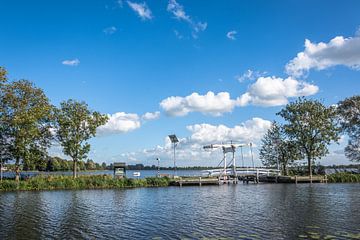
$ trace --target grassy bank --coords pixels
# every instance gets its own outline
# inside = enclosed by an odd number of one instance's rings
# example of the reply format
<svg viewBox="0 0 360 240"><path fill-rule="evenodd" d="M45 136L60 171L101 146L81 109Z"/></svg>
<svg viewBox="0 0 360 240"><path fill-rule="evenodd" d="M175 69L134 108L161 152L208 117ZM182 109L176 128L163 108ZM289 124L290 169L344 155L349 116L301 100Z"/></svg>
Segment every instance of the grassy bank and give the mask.
<svg viewBox="0 0 360 240"><path fill-rule="evenodd" d="M360 174L356 174L350 173L342 172L340 173L334 173L327 176L329 184L330 183L360 183Z"/></svg>
<svg viewBox="0 0 360 240"><path fill-rule="evenodd" d="M170 179L165 177L161 178L151 177L143 179L130 179L126 178L122 179L116 179L111 176L107 175L80 176L74 180L71 176L56 176L52 175L50 176L38 176L17 182L14 180L4 180L0 185L0 191L30 190L51 190L74 189L108 189L112 188L117 189L123 188L144 187L153 187L168 186L170 182Z"/></svg>

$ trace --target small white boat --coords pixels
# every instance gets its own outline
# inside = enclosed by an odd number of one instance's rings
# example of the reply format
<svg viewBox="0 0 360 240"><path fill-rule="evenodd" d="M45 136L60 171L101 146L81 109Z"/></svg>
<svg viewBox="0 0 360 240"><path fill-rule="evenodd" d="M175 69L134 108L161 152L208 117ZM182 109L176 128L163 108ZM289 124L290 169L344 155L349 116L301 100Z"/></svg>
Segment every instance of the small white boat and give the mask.
<svg viewBox="0 0 360 240"><path fill-rule="evenodd" d="M140 177L141 173L139 172L133 172L133 176L136 177Z"/></svg>

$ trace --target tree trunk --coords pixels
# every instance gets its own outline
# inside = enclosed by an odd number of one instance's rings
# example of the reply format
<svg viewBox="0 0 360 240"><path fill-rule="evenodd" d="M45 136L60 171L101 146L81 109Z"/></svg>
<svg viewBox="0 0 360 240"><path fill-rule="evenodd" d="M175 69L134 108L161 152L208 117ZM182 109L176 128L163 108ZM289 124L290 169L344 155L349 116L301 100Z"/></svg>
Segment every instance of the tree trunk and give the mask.
<svg viewBox="0 0 360 240"><path fill-rule="evenodd" d="M15 181L19 182L20 178L20 171L19 160L17 157L15 164Z"/></svg>
<svg viewBox="0 0 360 240"><path fill-rule="evenodd" d="M284 169L282 170L284 175L287 176L288 176L288 168L286 163L284 163L282 168Z"/></svg>
<svg viewBox="0 0 360 240"><path fill-rule="evenodd" d="M309 177L312 178L312 159L310 154L309 153L307 157L308 159L308 167Z"/></svg>
<svg viewBox="0 0 360 240"><path fill-rule="evenodd" d="M0 180L2 183L3 175L3 163L1 158L0 165Z"/></svg>
<svg viewBox="0 0 360 240"><path fill-rule="evenodd" d="M75 158L73 161L73 178L76 178L77 176L77 161Z"/></svg>

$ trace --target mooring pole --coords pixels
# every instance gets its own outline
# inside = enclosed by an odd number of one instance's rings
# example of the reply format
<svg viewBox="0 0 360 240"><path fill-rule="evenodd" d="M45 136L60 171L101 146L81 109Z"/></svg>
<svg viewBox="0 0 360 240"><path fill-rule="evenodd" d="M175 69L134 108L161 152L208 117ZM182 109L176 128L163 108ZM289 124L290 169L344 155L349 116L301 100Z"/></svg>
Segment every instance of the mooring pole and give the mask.
<svg viewBox="0 0 360 240"><path fill-rule="evenodd" d="M157 176L160 177L160 158L157 158L158 164L158 169Z"/></svg>

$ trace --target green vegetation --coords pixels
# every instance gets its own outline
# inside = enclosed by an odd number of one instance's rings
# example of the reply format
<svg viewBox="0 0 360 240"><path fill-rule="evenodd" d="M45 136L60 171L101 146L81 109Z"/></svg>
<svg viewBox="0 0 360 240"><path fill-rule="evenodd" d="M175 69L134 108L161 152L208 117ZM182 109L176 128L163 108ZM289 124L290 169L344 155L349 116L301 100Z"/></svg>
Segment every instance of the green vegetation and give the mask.
<svg viewBox="0 0 360 240"><path fill-rule="evenodd" d="M108 117L97 112L94 112L88 109L88 105L84 102L78 102L74 100L69 100L61 103L61 107L55 110L56 137L63 148L64 154L71 157L73 161L73 177L77 178L77 163L82 160L86 159L87 155L90 151L90 145L87 141L96 135L96 128L108 122Z"/></svg>
<svg viewBox="0 0 360 240"><path fill-rule="evenodd" d="M347 147L345 149L345 154L350 161L355 161L360 162L360 104L360 94L355 96L351 97L339 102L338 108L337 108L341 126L341 130L348 135L349 138Z"/></svg>
<svg viewBox="0 0 360 240"><path fill-rule="evenodd" d="M334 173L327 176L329 184L330 183L360 183L360 174L356 174L344 172L340 172L342 173Z"/></svg>
<svg viewBox="0 0 360 240"><path fill-rule="evenodd" d="M46 170L55 171L61 168L68 169L70 166L64 162L63 167L55 158L49 165L48 158L48 150L55 137L63 148L64 153L72 158L73 164L74 177L76 178L77 164L87 159L87 154L90 150L90 145L87 141L96 135L96 129L107 122L107 116L95 111L89 110L86 102L79 102L71 99L62 102L59 109L52 105L42 89L37 87L31 82L27 80L10 81L7 77L7 71L2 67L0 67L0 168L5 163L10 161L15 163L14 168L16 175L15 179L19 182L20 170L32 170L36 169L42 171ZM92 169L96 169L96 165L88 159L86 166Z"/></svg>
<svg viewBox="0 0 360 240"><path fill-rule="evenodd" d="M59 190L74 189L78 190L83 189L116 189L123 188L146 187L158 187L169 186L170 182L170 179L166 177L159 178L155 177L151 177L143 179L130 179L128 178L118 179L108 175L78 176L75 180L72 176L57 176L49 175L47 176L38 176L34 177L24 180L18 182L13 180L3 180L0 184L0 191L30 190Z"/></svg>
<svg viewBox="0 0 360 240"><path fill-rule="evenodd" d="M297 101L287 104L277 115L281 116L286 121L283 126L285 134L294 145L308 161L308 172L311 177L312 173L312 166L314 161L328 154L328 150L327 146L332 142L337 142L340 134L340 129L337 125L336 119L337 115L334 107L325 107L320 101L307 99L303 98L299 98Z"/></svg>
<svg viewBox="0 0 360 240"><path fill-rule="evenodd" d="M265 166L270 167L274 167L278 165L281 166L282 174L289 175L288 165L293 163L294 161L302 158L301 153L294 143L289 140L284 131L283 127L275 122L273 122L270 128L264 136L262 140L262 143L260 151L259 156Z"/></svg>

